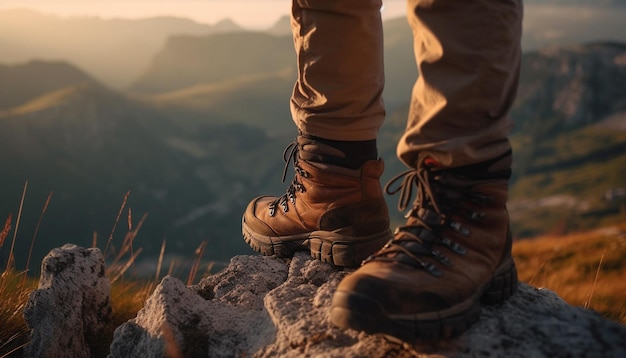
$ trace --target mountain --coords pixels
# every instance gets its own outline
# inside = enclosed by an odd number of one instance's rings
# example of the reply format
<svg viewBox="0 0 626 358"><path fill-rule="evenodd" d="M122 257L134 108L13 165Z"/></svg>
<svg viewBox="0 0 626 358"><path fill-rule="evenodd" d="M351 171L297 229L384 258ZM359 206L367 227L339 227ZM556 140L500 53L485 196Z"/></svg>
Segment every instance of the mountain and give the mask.
<svg viewBox="0 0 626 358"><path fill-rule="evenodd" d="M552 131L561 131L565 129L576 128L602 120L610 115L621 112L626 113L626 93L623 88L626 78L626 44L605 42L585 45L562 47L550 47L534 52L525 54L522 61L521 79L515 106L511 114L518 119L516 131L523 132L536 138L548 134Z"/></svg>
<svg viewBox="0 0 626 358"><path fill-rule="evenodd" d="M14 65L0 65L0 111L21 104L50 91L67 86L79 83L94 83L95 81L92 77L75 67L65 62L55 62L31 61L27 63Z"/></svg>
<svg viewBox="0 0 626 358"><path fill-rule="evenodd" d="M230 19L224 19L212 25L210 33L221 33L238 32L243 31L243 28ZM179 33L195 33L195 31L186 31L182 29L178 29L174 32ZM172 31L168 31L168 33L175 33ZM183 18L179 20L184 20ZM202 33L206 31L201 31ZM198 23L193 22L196 24Z"/></svg>
<svg viewBox="0 0 626 358"><path fill-rule="evenodd" d="M131 193L114 238L114 245L119 247L130 222L136 227L145 212L148 216L135 242L135 247L143 247L146 257L156 256L163 240L168 241L168 254L189 256L204 240L209 244L211 259L220 260L247 249L242 240L230 241L234 227L238 226L247 198L257 194L267 180L266 173L272 173L278 179L280 164L267 164L264 159L268 152L276 153L271 158L279 157L283 139L278 148L261 130L234 124L218 126L210 125L196 126L192 133L187 132L181 120L173 121L145 105L96 83L79 83L57 89L0 113L0 164L3 184L0 188L0 216L6 218L10 212L16 218L23 186L29 182L16 245L18 267L22 267L46 197L53 191L52 200L44 216L33 258L37 260L60 243L70 241L89 246L95 232L100 246L104 247L114 225L118 211L126 193Z"/></svg>
<svg viewBox="0 0 626 358"><path fill-rule="evenodd" d="M75 64L109 87L124 90L140 81L150 83L149 74L153 72L151 62L157 53L163 55L164 47L168 38L174 36L190 36L203 37L211 34L222 33L243 32L242 28L227 19L212 25L202 24L186 19L171 17L161 17L137 20L104 19L92 17L63 17L44 14L28 10L1 10L0 15L0 63L11 64L27 62L34 59L50 61L65 61ZM600 40L626 42L626 25L623 20L626 15L624 1L575 1L549 1L529 1L525 7L523 47L526 52L547 46L584 43ZM411 34L404 18L385 21L385 28L389 33L384 37L400 39L392 28L397 27L402 33L402 52L408 55L409 61L398 67L393 63L397 57L387 56L387 71L409 70L410 76L388 76L391 81L410 81L415 70L411 62ZM287 39L290 35L289 18L284 16L264 33ZM393 98L406 97L404 87L396 93L392 87ZM253 48L254 44L243 42L240 46ZM244 56L251 58L257 56L249 50ZM284 44L288 47L292 46L290 40ZM237 48L241 44L230 44Z"/></svg>
<svg viewBox="0 0 626 358"><path fill-rule="evenodd" d="M626 23L624 19L626 15L626 6L623 6L624 1L616 1L604 6L594 1L581 1L573 3L568 2L559 3L534 3L526 4L524 12L522 47L524 51L532 51L551 46L570 46L585 43L603 41L626 42Z"/></svg>
<svg viewBox="0 0 626 358"><path fill-rule="evenodd" d="M188 125L199 124L209 121L213 123L238 123L255 127L261 128L271 134L292 133L288 100L291 94L295 76L294 69L287 69L281 72L236 77L218 82L203 84L166 92L149 95L134 94L135 98L143 101L157 109L162 113L172 118L183 117Z"/></svg>
<svg viewBox="0 0 626 358"><path fill-rule="evenodd" d="M187 19L171 17L160 17L138 20L104 19L92 17L61 17L28 10L2 10L0 14L0 43L2 47L0 54L0 63L21 63L32 59L53 60L64 60L78 65L109 86L117 88L125 88L149 64L150 60L164 44L167 37L176 34L191 34L204 35L212 33L242 31L239 27L231 21L226 20L212 26L198 23Z"/></svg>
<svg viewBox="0 0 626 358"><path fill-rule="evenodd" d="M217 82L239 77L260 74L277 73L295 67L295 57L291 38L284 36L277 36L256 32L242 32L203 36L176 36L169 38L163 49L156 55L150 67L131 87L133 91L150 93L170 91L200 84Z"/></svg>
<svg viewBox="0 0 626 358"><path fill-rule="evenodd" d="M292 36L291 27L291 19L289 15L281 17L273 26L266 30L267 33L277 36Z"/></svg>

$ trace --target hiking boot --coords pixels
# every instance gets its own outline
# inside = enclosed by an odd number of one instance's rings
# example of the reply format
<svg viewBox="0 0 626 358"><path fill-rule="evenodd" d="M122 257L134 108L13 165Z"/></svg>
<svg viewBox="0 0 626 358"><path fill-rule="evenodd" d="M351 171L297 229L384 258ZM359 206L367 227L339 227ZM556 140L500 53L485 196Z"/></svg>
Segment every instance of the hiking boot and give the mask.
<svg viewBox="0 0 626 358"><path fill-rule="evenodd" d="M433 339L450 338L461 333L478 320L482 303L495 304L505 301L517 288L517 273L511 254L512 241L506 207L510 169L476 178L474 173L485 173L474 166L452 169L438 169L436 162L424 158L416 169L400 174L390 181L385 188L389 195L401 191L399 208L402 212L408 205L414 185L417 189L417 197L408 215L407 224L396 229L393 240L366 260L361 267L341 281L331 302L331 322L340 327L390 335L408 342L418 339ZM392 188L401 178L402 182L396 189Z"/></svg>
<svg viewBox="0 0 626 358"><path fill-rule="evenodd" d="M242 218L242 230L245 241L256 251L268 256L291 257L296 251L309 250L313 258L338 266L357 266L366 258L379 249L393 237L389 227L389 217L380 182L380 178L384 167L382 160L367 160L358 169L354 169L303 159L303 155L308 158L315 158L305 145L309 142L299 136L298 141L292 142L285 151L284 158L286 162L285 171L290 162L294 163L295 177L284 195L279 197L269 196L258 197L249 204Z"/></svg>

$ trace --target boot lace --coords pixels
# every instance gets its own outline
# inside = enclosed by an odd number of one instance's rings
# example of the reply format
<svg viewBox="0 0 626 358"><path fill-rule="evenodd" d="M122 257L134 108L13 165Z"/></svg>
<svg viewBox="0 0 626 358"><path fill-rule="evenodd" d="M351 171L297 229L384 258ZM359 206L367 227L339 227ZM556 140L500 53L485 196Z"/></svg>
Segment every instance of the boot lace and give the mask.
<svg viewBox="0 0 626 358"><path fill-rule="evenodd" d="M285 163L282 176L282 182L285 182L287 172L290 164L292 164L296 173L290 185L282 196L278 197L269 204L268 208L270 216L275 216L277 207L279 206L285 214L289 211L288 203L291 202L295 206L296 198L296 192L300 192L304 193L306 190L301 182L298 181L298 176L309 177L308 173L298 166L298 154L299 148L297 140L294 140L287 146L283 152L283 159Z"/></svg>
<svg viewBox="0 0 626 358"><path fill-rule="evenodd" d="M364 261L389 261L400 262L414 267L423 269L435 276L441 276L442 272L432 263L424 259L430 257L444 265L448 266L452 264L452 260L441 252L438 247L445 247L459 255L466 255L467 250L445 234L450 231L466 237L470 235L471 230L452 218L452 213L463 215L471 220L480 221L486 215L482 212L478 212L463 208L463 203L469 201L482 205L490 201L489 197L471 192L468 186L459 185L459 179L455 179L453 175L444 171L435 171L424 161L415 169L408 170L397 175L389 181L385 187L386 194L393 195L399 192L398 209L402 211L406 210L413 195L413 190L416 189L416 198L412 207L405 216L408 220L407 225L401 226L396 229L394 238L381 249ZM394 187L399 182L398 186Z"/></svg>

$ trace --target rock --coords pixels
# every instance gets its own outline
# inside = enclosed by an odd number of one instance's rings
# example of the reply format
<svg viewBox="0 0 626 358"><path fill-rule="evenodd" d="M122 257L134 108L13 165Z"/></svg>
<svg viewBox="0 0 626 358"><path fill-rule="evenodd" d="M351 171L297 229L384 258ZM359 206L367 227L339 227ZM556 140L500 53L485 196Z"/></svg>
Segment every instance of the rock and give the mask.
<svg viewBox="0 0 626 358"><path fill-rule="evenodd" d="M164 278L137 317L116 329L110 357L224 357L243 356L266 357L439 357L443 356L468 357L626 357L626 327L615 322L609 321L588 310L570 306L551 291L520 284L518 292L502 305L483 308L481 320L460 337L446 341L402 343L382 336L335 328L329 323L328 310L332 295L338 283L350 271L337 269L298 253L293 259L285 261L270 257L252 256L239 256L232 259L230 265L221 272L205 279L198 286L186 287L180 280L170 277Z"/></svg>
<svg viewBox="0 0 626 358"><path fill-rule="evenodd" d="M105 275L104 261L99 249L95 248L87 249L72 245L65 245L52 251L43 259L39 287L30 294L23 316L32 332L30 344L25 348L24 356L41 358L50 357L91 357L102 338L99 334L104 326L110 319L112 311L110 303L110 284Z"/></svg>
<svg viewBox="0 0 626 358"><path fill-rule="evenodd" d="M275 340L276 330L267 312L264 308L263 299L266 294L286 281L288 273L288 266L280 260L257 256L248 257L239 256L232 259L229 266L219 274L211 276L203 281L201 285L190 289L179 280L169 276L164 278L136 317L115 330L110 357L223 357L244 356L261 349Z"/></svg>

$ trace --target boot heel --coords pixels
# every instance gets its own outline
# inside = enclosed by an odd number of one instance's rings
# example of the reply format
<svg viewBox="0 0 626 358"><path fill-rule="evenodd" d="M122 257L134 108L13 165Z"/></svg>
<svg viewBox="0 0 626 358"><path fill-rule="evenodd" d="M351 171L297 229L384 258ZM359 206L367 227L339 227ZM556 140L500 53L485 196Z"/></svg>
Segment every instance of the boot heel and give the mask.
<svg viewBox="0 0 626 358"><path fill-rule="evenodd" d="M487 289L483 294L481 298L481 302L488 305L501 304L513 294L517 290L518 282L517 272L515 264L511 261L510 267L503 272L495 276L492 280Z"/></svg>

